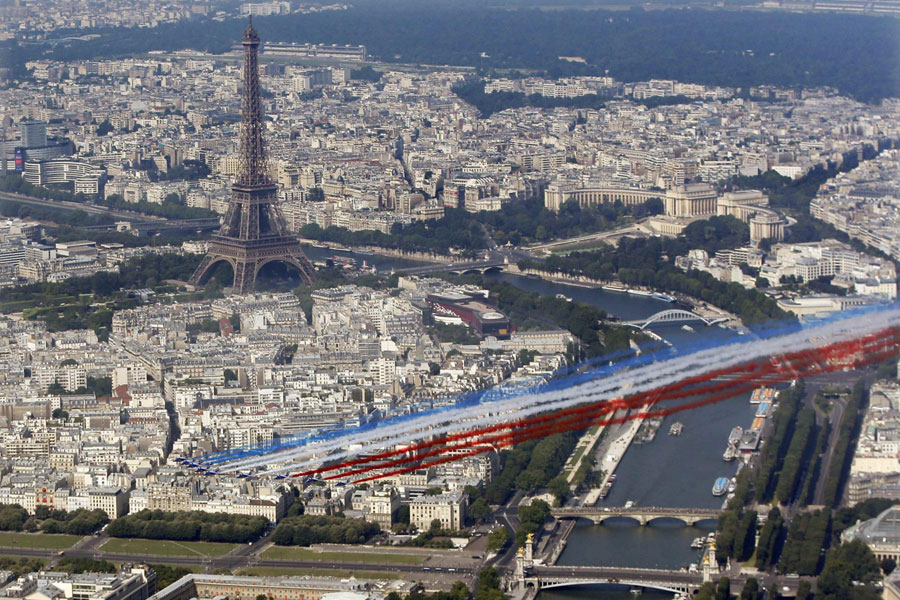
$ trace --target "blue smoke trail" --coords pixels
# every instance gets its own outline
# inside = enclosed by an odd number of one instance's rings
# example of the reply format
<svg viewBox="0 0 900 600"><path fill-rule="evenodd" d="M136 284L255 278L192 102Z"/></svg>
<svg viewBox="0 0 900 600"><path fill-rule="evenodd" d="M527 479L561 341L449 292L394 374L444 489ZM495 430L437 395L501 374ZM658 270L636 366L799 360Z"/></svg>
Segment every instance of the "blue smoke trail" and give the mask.
<svg viewBox="0 0 900 600"><path fill-rule="evenodd" d="M301 447L319 442L333 441L345 436L376 431L380 428L397 425L424 417L434 416L464 408L488 405L492 402L544 392L564 389L626 369L643 366L654 362L691 354L720 346L738 344L756 339L769 339L808 328L794 320L785 322L768 324L742 339L731 338L716 340L704 340L682 345L678 348L670 347L657 348L652 352L644 352L638 355L630 350L619 351L559 369L549 380L533 386L513 387L502 385L461 395L455 399L451 397L441 402L441 406L393 416L352 427L339 426L283 437L273 441L211 453L193 460L202 461L205 466L218 465ZM814 322L819 325L861 314L885 309L890 307L867 307L834 315Z"/></svg>

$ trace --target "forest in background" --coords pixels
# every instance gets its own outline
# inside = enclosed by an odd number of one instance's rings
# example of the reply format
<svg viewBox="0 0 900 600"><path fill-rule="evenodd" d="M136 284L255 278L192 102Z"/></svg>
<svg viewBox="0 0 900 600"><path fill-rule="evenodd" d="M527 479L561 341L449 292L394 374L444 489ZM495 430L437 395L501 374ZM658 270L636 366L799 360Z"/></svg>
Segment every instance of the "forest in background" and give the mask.
<svg viewBox="0 0 900 600"><path fill-rule="evenodd" d="M864 102L900 96L900 25L896 19L851 15L719 10L688 8L646 11L637 7L624 11L522 8L514 10L437 2L417 4L365 3L347 10L260 17L255 21L264 41L364 44L372 57L386 62L468 66L485 75L495 69L525 69L551 77L608 74L624 82L663 78L710 85L741 87L766 84L788 87L831 86ZM140 29L116 28L55 32L55 36L99 34L94 40L65 40L53 46L4 44L7 58L18 63L39 58L61 60L109 58L156 50L181 50L189 40L192 49L221 53L229 50L240 36L243 20L216 21L200 19ZM559 56L580 56L587 64L559 60Z"/></svg>

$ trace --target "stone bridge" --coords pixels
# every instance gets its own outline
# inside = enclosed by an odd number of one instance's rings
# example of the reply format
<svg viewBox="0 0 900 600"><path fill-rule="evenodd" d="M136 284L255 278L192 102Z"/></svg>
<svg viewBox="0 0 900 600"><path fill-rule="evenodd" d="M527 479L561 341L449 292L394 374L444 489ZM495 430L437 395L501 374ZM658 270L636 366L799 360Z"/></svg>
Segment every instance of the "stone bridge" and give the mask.
<svg viewBox="0 0 900 600"><path fill-rule="evenodd" d="M477 273L484 273L488 271L499 271L505 266L506 261L497 259L499 260L486 260L456 263L438 264L423 266L394 269L394 272L399 274L420 275L425 275L442 272L449 272L454 274Z"/></svg>
<svg viewBox="0 0 900 600"><path fill-rule="evenodd" d="M552 515L558 519L585 518L600 524L607 519L616 517L629 518L637 521L642 525L646 525L655 519L670 518L679 520L688 525L694 525L701 521L713 519L718 519L721 509L691 508L648 507L561 507L552 509Z"/></svg>
<svg viewBox="0 0 900 600"><path fill-rule="evenodd" d="M702 572L689 572L685 570L667 570L614 567L572 566L533 566L527 569L520 580L520 584L535 591L546 589L584 585L610 584L653 589L679 594L693 595L706 580Z"/></svg>

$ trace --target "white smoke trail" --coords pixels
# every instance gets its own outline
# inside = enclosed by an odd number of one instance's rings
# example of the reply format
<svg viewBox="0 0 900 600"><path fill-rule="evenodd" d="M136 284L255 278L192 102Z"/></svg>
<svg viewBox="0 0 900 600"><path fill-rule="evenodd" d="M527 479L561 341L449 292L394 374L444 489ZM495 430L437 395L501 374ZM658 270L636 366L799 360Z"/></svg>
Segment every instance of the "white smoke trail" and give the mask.
<svg viewBox="0 0 900 600"><path fill-rule="evenodd" d="M429 415L363 433L346 435L331 441L315 443L308 446L288 449L262 456L251 457L222 465L219 472L229 472L237 469L268 465L310 454L328 452L376 439L389 439L390 443L414 439L413 433L429 427L428 434L438 434L444 430L458 430L464 428L464 423L472 422L474 426L484 426L517 418L524 407L537 406L541 412L553 406L552 402L557 402L570 398L577 399L576 405L587 401L585 396L608 393L613 397L622 393L624 386L629 385L628 392L635 391L634 384L643 382L642 377L653 388L665 383L654 383L669 376L683 378L689 363L698 361L703 364L714 358L721 358L721 349L716 348L709 357L701 353L684 356L627 371L616 372L598 380L586 382L564 389L495 401L480 406L449 410L438 414ZM440 430L434 427L449 421L453 422ZM288 470L288 468L271 469L272 473ZM345 452L328 458L337 458L350 454Z"/></svg>
<svg viewBox="0 0 900 600"><path fill-rule="evenodd" d="M463 407L367 431L345 435L335 439L235 461L221 465L219 471L224 473L269 466L261 475L304 470L319 465L323 455L328 454L328 460L339 460L379 448L410 442L425 437L517 420L548 411L565 409L586 403L614 399L625 393L632 394L647 391L716 369L731 367L766 356L818 347L825 344L849 340L900 324L900 310L893 307L823 323L803 330L769 339L732 343L614 373L600 379L574 385L569 388L520 396L472 407Z"/></svg>
<svg viewBox="0 0 900 600"><path fill-rule="evenodd" d="M866 317L863 324L857 319L824 325L808 331L771 340L722 347L639 368L624 374L615 374L602 380L603 386L599 388L592 382L549 393L513 399L509 402L496 402L484 407L479 414L472 414L470 408L457 411L479 426L520 418L553 409L559 409L584 403L590 394L592 401L601 400L606 387L610 398L620 395L623 390L621 384L623 379L635 382L645 375L644 381L627 388L629 394L651 389L709 370L711 364L720 367L732 366L764 355L819 346L825 340L851 339L869 330L873 331L891 325L891 315L884 314L876 321ZM316 454L345 447L350 444L385 446L397 442L406 442L416 438L416 431L423 430L422 434L438 434L462 429L461 420L454 420L456 413L447 412L437 415L430 415L392 427L343 437L338 440L315 445ZM303 456L308 456L314 448L296 448L277 454L252 460L253 465L267 465L288 460L297 461ZM315 461L309 460L304 463L294 463L283 468L273 469L272 473L299 468ZM345 451L331 455L328 459L338 459L368 449L364 447L353 451ZM250 461L240 461L243 466L250 467ZM509 404L518 405L518 410L513 410ZM653 370L649 375L642 372ZM574 393L574 398L566 398Z"/></svg>

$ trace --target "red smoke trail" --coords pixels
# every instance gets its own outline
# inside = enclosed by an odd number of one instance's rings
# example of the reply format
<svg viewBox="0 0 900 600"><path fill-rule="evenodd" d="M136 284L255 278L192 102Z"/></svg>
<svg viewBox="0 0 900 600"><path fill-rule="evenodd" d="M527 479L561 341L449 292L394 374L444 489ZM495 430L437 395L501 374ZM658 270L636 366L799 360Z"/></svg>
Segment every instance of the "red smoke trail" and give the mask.
<svg viewBox="0 0 900 600"><path fill-rule="evenodd" d="M553 434L561 427L575 426L577 428L605 414L655 404L659 402L723 391L743 381L755 381L754 386L758 385L758 381L774 369L768 361L761 361L752 364L758 371L748 373L739 378L703 387L696 387L664 395L658 390L654 390L630 397L626 400L606 401L582 407L579 412L560 419L556 413L544 416L545 423L523 427L516 423L504 424L501 429L508 430L497 434L484 437L478 432L469 432L453 436L464 441L454 445L443 445L427 452L375 464L340 473L322 478L327 480L347 477L377 469L387 468L478 445L507 445L507 441L527 433L530 437ZM443 438L429 443L430 447L447 441Z"/></svg>
<svg viewBox="0 0 900 600"><path fill-rule="evenodd" d="M805 367L818 361L827 361L858 353L872 343L887 343L888 339L896 336L895 330L888 330L857 340L837 343L823 348L786 354L781 361L767 360L717 370L630 397L626 400L610 401L560 411L511 423L497 425L443 437L427 442L418 443L402 449L383 452L375 455L356 459L294 475L296 477L325 472L371 462L425 448L441 446L435 450L333 475L324 479L333 479L355 475L377 469L388 468L413 461L417 461L450 451L469 448L476 444L506 444L506 440L515 440L524 435L546 435L562 426L579 425L620 408L633 408L658 402L721 391L742 382L764 377L779 369L789 374L796 374L797 367ZM746 372L739 378L711 386L684 390L687 386L699 381L708 382L714 377L739 372ZM495 431L504 431L504 433L475 440L471 439ZM448 441L469 440L461 444L446 446ZM538 427L527 427L539 423L548 423ZM559 420L568 414L576 417ZM522 431L508 431L515 428L522 428Z"/></svg>
<svg viewBox="0 0 900 600"><path fill-rule="evenodd" d="M489 430L508 430L504 434L478 440L478 444L498 442L508 439L513 435L522 436L523 432L509 432L509 428L518 427L530 422L552 420L551 424L539 428L535 427L529 429L534 433L542 433L548 428L559 428L560 422L559 417L565 413L578 414L581 418L568 420L561 423L579 423L605 413L621 408L632 408L645 404L653 404L659 401L701 394L719 390L735 384L739 380L734 380L728 383L706 388L696 388L676 394L666 394L662 388L634 396L625 401L609 402L571 409L510 424L505 424L450 436L412 446L410 448L387 452L327 467L322 467L311 473L317 473L367 462L372 462L388 455L402 454L415 449L447 443L451 439L471 438ZM785 355L784 359L792 371L815 360L831 360L835 356L846 356L848 351L854 350L858 352L865 344L881 341L878 334L861 340L840 343L819 350ZM349 473L346 472L326 478L332 479L368 471L374 468L384 468L462 448L472 447L473 442L449 447L443 446L439 450L376 465L371 468L355 470ZM733 368L718 370L722 373L740 371L757 372L761 365L765 365L764 373L755 373L758 378L771 371L775 363L758 363ZM694 380L702 379L707 381L719 371L667 386L671 389L683 388ZM750 379L745 375L742 380Z"/></svg>
<svg viewBox="0 0 900 600"><path fill-rule="evenodd" d="M484 444L487 440L475 440L449 448L445 447L426 454L387 463L381 463L327 478L345 477L414 461L414 465L356 480L355 483L377 479L438 465L492 450L496 447L503 447L561 432L582 429L591 425L620 423L637 418L650 418L663 416L721 401L729 397L751 390L759 385L757 378L761 375L771 376L766 381L775 383L798 377L808 376L821 372L828 372L851 366L863 366L898 354L896 343L897 331L892 329L857 340L835 344L819 349L786 354L780 362L766 361L769 366L754 376L745 376L718 386L712 386L703 393L719 388L718 394L675 407L597 421L593 414L584 415L579 419L569 419L538 427L534 427L492 438L492 446L472 447ZM629 408L679 397L696 395L700 390L696 389L672 395L660 394L660 390L631 397L623 403ZM468 451L421 464L420 459L458 449L468 449ZM759 367L760 363L753 363L734 370L752 370ZM635 397L653 395L652 399L634 403ZM809 372L797 370L807 366L811 367ZM867 353L880 347L881 352ZM853 357L857 355L863 357L858 360ZM604 405L619 404L604 402Z"/></svg>
<svg viewBox="0 0 900 600"><path fill-rule="evenodd" d="M430 441L415 443L408 446L346 461L329 466L325 466L291 475L295 478L310 475L319 475L330 471L381 460L389 457L406 454L431 447L441 446L438 452L446 451L444 444L496 432L503 432L512 428L520 428L547 423L551 425L562 417L573 415L581 417L585 414L600 411L600 414L630 407L624 403L635 406L641 403L656 403L660 398L679 397L666 395L666 389L680 390L699 382L708 382L715 375L708 375L701 377L694 377L686 379L676 384L636 394L627 400L606 400L599 403L584 405L513 422L499 424L440 437ZM766 365L769 361L758 361L728 370L722 370L721 374L743 370L750 371ZM703 388L691 390L681 395L686 396L704 392ZM427 455L417 454L414 458L397 459L402 462L419 459ZM332 479L350 474L346 472L336 476L325 477L324 479ZM501 439L510 434L506 432L496 438ZM730 386L731 382L719 385ZM484 438L489 441L494 438Z"/></svg>
<svg viewBox="0 0 900 600"><path fill-rule="evenodd" d="M442 437L429 441L416 443L400 449L390 450L375 454L346 461L329 466L324 466L290 475L294 477L315 476L331 471L408 453L458 440L467 439L475 435L481 435L505 430L511 427L523 427L544 422L554 421L563 416L583 413L595 409L597 405L590 405L564 409L553 413L536 416L510 423L503 423ZM633 399L664 395L671 391L679 390L695 384L707 382L719 376L729 375L744 371L749 371L768 361L758 361L733 367L717 369L698 376L693 376L672 384L634 395ZM602 401L604 405L613 404L617 401Z"/></svg>
<svg viewBox="0 0 900 600"><path fill-rule="evenodd" d="M561 428L557 431L519 436L509 439L508 443L497 444L496 447L504 447L555 433L580 429L590 425L603 425L620 423L640 417L649 418L662 417L685 410L720 401L757 387L756 382L744 386L727 390L716 396L668 409L653 411L640 415L631 415L586 423L575 427ZM392 471L377 474L355 480L351 483L360 483L385 478L435 466L493 450L495 447L474 447L466 452L424 463L417 464ZM860 362L856 366L862 366L876 362L897 354L896 350L875 355L872 359ZM830 372L843 367L831 366L817 372ZM784 373L781 381L793 378L794 374ZM807 372L804 376L814 374ZM368 470L373 470L379 467L373 467Z"/></svg>

